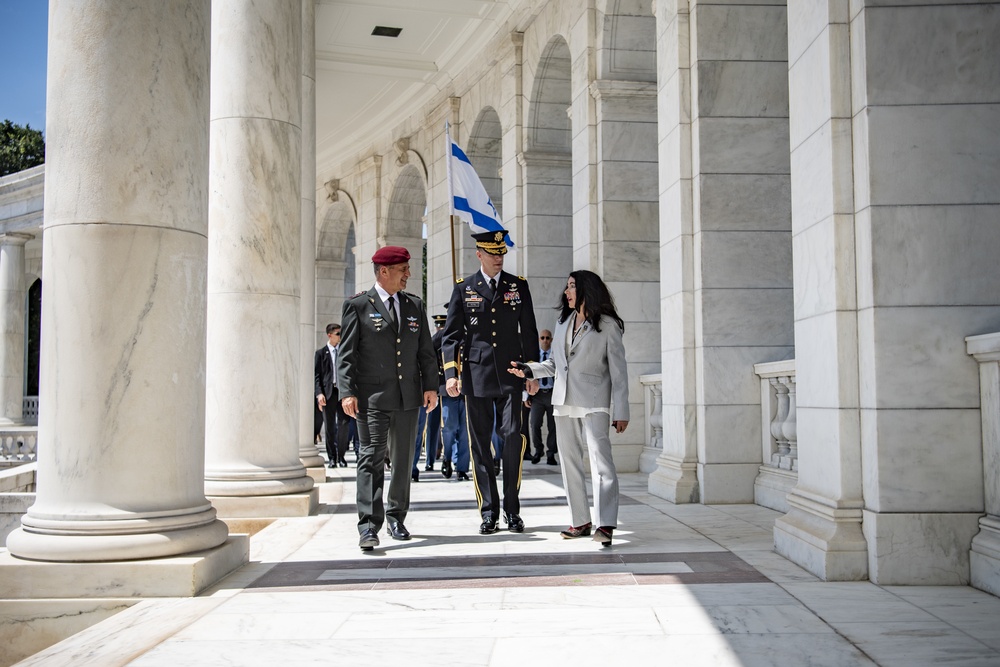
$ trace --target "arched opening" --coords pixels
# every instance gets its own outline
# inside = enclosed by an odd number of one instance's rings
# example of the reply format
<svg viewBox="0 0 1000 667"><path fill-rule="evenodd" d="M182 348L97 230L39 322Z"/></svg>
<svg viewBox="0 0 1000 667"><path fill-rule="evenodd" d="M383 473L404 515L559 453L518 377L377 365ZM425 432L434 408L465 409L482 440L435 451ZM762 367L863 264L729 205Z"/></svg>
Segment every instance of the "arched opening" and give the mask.
<svg viewBox="0 0 1000 667"><path fill-rule="evenodd" d="M353 251L355 243L355 223L353 210L346 198L333 203L327 212L317 230L316 253L316 328L317 346L326 343L325 328L327 324L340 321L344 298L356 294L355 260Z"/></svg>
<svg viewBox="0 0 1000 667"><path fill-rule="evenodd" d="M485 189L502 220L503 216L503 192L500 171L502 160L501 150L502 146L502 128L498 114L493 108L487 107L481 111L473 126L466 152ZM475 271L479 264L475 256L475 247L468 228L464 226L462 234L456 233L456 249L459 259L459 274L465 275ZM520 246L522 240L515 237L515 242Z"/></svg>
<svg viewBox="0 0 1000 667"><path fill-rule="evenodd" d="M395 245L405 247L410 252L412 281L407 290L414 292L421 288L421 297L426 300L426 218L427 208L426 185L422 172L414 164L408 164L402 168L396 180L390 197L386 225L385 245Z"/></svg>
<svg viewBox="0 0 1000 667"><path fill-rule="evenodd" d="M652 13L651 3L631 0L608 0L604 14L601 48L598 52L598 64L599 78L656 83L656 20Z"/></svg>
<svg viewBox="0 0 1000 667"><path fill-rule="evenodd" d="M524 270L531 280L539 328L554 328L554 312L551 307L560 293L566 277L573 267L572 133L567 111L571 105L571 58L568 45L562 37L556 36L546 47L539 62L529 101L527 136L527 149L522 156L525 184L524 194L525 238L518 240L524 252Z"/></svg>
<svg viewBox="0 0 1000 667"><path fill-rule="evenodd" d="M353 224L348 229L344 250L344 255L346 264L344 276L344 297L347 298L357 293L356 284L356 261L355 256L356 236Z"/></svg>

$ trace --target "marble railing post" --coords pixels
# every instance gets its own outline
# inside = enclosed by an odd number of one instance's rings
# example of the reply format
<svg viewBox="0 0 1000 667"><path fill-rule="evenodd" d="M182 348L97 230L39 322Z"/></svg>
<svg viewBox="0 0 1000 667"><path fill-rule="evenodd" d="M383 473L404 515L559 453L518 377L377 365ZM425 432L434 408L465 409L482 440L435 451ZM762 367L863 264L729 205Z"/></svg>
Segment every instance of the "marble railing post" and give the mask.
<svg viewBox="0 0 1000 667"><path fill-rule="evenodd" d="M301 63L301 91L302 117L300 247L301 283L300 291L299 416L299 460L309 469L314 481L325 481L325 470L314 439L314 418L316 401L314 387L314 365L316 294L316 145L315 20L315 3L311 0L303 0L301 14L302 36Z"/></svg>
<svg viewBox="0 0 1000 667"><path fill-rule="evenodd" d="M0 353L0 424L22 423L23 417L24 375L24 312L25 308L24 261L24 247L27 241L33 238L31 234L9 233L0 235L0 332L2 349Z"/></svg>
<svg viewBox="0 0 1000 667"><path fill-rule="evenodd" d="M639 459L639 471L649 473L656 470L657 465L656 461L662 451L663 426L662 403L662 376L658 374L639 375L639 382L644 390L645 420L645 445Z"/></svg>
<svg viewBox="0 0 1000 667"><path fill-rule="evenodd" d="M966 338L967 350L979 362L984 482L986 515L979 520L979 533L973 538L970 556L971 585L996 595L1000 596L1000 332Z"/></svg>
<svg viewBox="0 0 1000 667"><path fill-rule="evenodd" d="M774 440L776 449L765 462L779 468L781 457L787 455L789 450L788 442L783 433L783 426L789 414L789 406L788 387L782 382L780 377L773 377L768 380L774 391L776 406L776 412L769 425L769 431Z"/></svg>
<svg viewBox="0 0 1000 667"><path fill-rule="evenodd" d="M216 0L212 4L212 47L208 288L206 464L205 488L210 496L272 497L248 503L213 501L227 516L275 516L290 504L287 496L311 491L313 483L299 459L300 370L301 202L301 0L275 0L264 3Z"/></svg>
<svg viewBox="0 0 1000 667"><path fill-rule="evenodd" d="M754 372L760 379L761 425L761 464L754 485L754 503L786 513L789 509L787 497L797 480L797 464L795 452L796 412L794 387L796 374L794 359L754 364Z"/></svg>
<svg viewBox="0 0 1000 667"><path fill-rule="evenodd" d="M197 0L51 1L49 6L47 143L40 402L37 499L6 542L11 555L39 561L79 562L157 558L211 549L226 542L229 530L206 499L203 486L206 244L208 196L209 6ZM46 577L67 592L81 586L81 577ZM102 591L117 590L105 575L101 580ZM33 566L8 581L26 581Z"/></svg>

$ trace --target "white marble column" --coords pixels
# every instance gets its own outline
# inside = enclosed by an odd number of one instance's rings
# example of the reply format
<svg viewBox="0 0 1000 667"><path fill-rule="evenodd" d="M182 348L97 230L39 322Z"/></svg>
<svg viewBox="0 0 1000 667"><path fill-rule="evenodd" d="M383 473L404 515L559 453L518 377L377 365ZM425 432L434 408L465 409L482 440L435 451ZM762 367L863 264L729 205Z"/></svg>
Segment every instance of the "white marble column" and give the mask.
<svg viewBox="0 0 1000 667"><path fill-rule="evenodd" d="M316 151L315 4L313 0L303 0L301 14L302 38L301 61L301 141L301 166L300 263L301 268L299 362L299 458L315 481L325 482L324 462L314 440L314 418L316 401L314 387L314 366L316 295Z"/></svg>
<svg viewBox="0 0 1000 667"><path fill-rule="evenodd" d="M212 68L208 288L206 462L205 489L210 496L257 499L250 503L212 499L224 516L271 516L300 511L304 505L282 497L311 491L313 483L299 459L301 232L302 186L301 175L301 0L276 0L263 3L217 0L212 3Z"/></svg>
<svg viewBox="0 0 1000 667"><path fill-rule="evenodd" d="M27 241L33 238L31 234L10 233L0 235L0 347L0 424L18 424L23 420L24 375L25 296L24 273L24 247Z"/></svg>
<svg viewBox="0 0 1000 667"><path fill-rule="evenodd" d="M797 484L787 496L789 513L775 522L775 550L825 580L853 580L867 578L867 546L861 530L862 501L861 431L859 399L857 271L852 173L852 144L850 38L846 8L842 2L799 0L790 3L788 14L790 135L793 194L792 207L796 334L797 426L799 442L799 472Z"/></svg>
<svg viewBox="0 0 1000 667"><path fill-rule="evenodd" d="M656 469L648 475L649 492L675 503L691 503L699 500L697 435L696 431L695 311L693 296L694 272L693 207L690 37L691 19L686 0L656 0L657 69L659 192L659 263L660 267L662 446Z"/></svg>
<svg viewBox="0 0 1000 667"><path fill-rule="evenodd" d="M707 503L753 502L755 480L760 464L760 411L758 387L751 370L755 363L784 359L794 355L788 140L786 18L783 3L740 5L675 1L656 4L660 61L661 140L661 256L663 312L664 471L650 476L650 490L671 499L691 498L690 465L696 465L698 500Z"/></svg>
<svg viewBox="0 0 1000 667"><path fill-rule="evenodd" d="M36 501L6 542L13 556L40 561L99 561L158 558L210 549L226 542L228 531L205 496L203 487L205 294L208 187L209 7L198 0L51 1L49 7L48 96L41 369L41 404ZM64 596L82 584L77 576L62 578ZM119 590L104 577L102 591Z"/></svg>

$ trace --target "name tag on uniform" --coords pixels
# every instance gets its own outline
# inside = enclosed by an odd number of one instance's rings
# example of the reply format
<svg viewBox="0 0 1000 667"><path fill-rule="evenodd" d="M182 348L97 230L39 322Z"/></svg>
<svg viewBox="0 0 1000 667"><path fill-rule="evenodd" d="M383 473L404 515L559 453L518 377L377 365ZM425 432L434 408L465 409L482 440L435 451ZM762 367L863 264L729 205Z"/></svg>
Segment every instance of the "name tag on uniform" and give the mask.
<svg viewBox="0 0 1000 667"><path fill-rule="evenodd" d="M464 296L465 306L467 310L474 311L482 310L484 306L485 300L481 295L473 291L467 291Z"/></svg>

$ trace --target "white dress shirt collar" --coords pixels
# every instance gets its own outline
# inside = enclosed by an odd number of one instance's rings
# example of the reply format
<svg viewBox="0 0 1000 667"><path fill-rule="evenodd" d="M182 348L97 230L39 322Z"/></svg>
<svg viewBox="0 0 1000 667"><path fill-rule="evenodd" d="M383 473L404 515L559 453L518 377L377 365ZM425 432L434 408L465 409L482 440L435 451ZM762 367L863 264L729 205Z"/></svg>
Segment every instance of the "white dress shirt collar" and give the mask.
<svg viewBox="0 0 1000 667"><path fill-rule="evenodd" d="M484 279L488 285L490 279L495 279L499 285L499 280L500 272L498 271L497 275L492 277L487 275L483 269L481 268L480 272Z"/></svg>
<svg viewBox="0 0 1000 667"><path fill-rule="evenodd" d="M397 322L399 321L400 311L400 300L398 291L395 295L391 295L376 282L374 287L387 310L388 310L387 300L392 296L394 297L394 306Z"/></svg>

